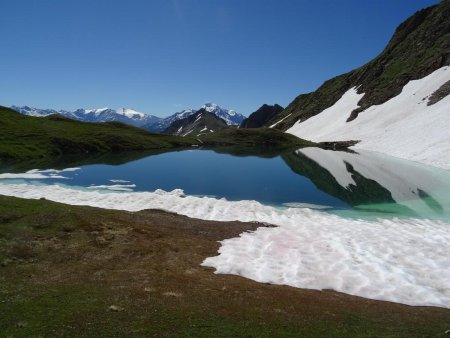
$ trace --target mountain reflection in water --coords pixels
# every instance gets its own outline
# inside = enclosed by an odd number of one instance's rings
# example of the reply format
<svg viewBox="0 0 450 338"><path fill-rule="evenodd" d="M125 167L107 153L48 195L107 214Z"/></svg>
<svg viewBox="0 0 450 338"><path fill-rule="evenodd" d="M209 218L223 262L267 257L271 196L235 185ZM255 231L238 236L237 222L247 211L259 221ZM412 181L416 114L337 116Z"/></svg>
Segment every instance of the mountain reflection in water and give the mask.
<svg viewBox="0 0 450 338"><path fill-rule="evenodd" d="M246 150L231 148L208 150L200 149L174 152L113 154L94 158L66 158L54 163L40 164L43 169L62 169L75 166L80 169L59 172L52 170L28 171L37 167L32 164L19 167L3 166L0 170L0 184L56 184L106 192L116 191L129 192L183 189L186 195L209 196L231 200L255 200L265 204L281 207L302 207L315 208L348 217L412 217L442 219L450 219L450 172L372 152L363 151L353 152L333 151L310 147L282 153Z"/></svg>
<svg viewBox="0 0 450 338"><path fill-rule="evenodd" d="M304 148L293 152L283 154L282 158L291 169L298 174L309 178L317 188L341 200L360 211L397 214L407 216L424 217L437 216L442 217L449 216L450 186L450 173L446 171L395 158L372 152L353 152L331 151L318 148Z"/></svg>

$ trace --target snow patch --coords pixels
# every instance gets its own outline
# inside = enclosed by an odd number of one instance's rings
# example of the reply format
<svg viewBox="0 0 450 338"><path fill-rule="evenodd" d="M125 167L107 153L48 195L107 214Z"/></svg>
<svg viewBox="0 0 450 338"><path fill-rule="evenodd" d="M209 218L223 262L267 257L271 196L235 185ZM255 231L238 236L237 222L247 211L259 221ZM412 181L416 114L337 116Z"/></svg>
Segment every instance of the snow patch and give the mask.
<svg viewBox="0 0 450 338"><path fill-rule="evenodd" d="M37 169L33 169L28 171L24 173L6 173L0 174L0 180L5 179L24 179L31 180L36 179L34 180L47 179L67 179L69 178L58 174L65 172L71 172L79 170L81 168L68 168L63 170L49 169L41 170Z"/></svg>
<svg viewBox="0 0 450 338"><path fill-rule="evenodd" d="M428 106L426 98L450 80L450 66L445 66L435 71L422 79L411 81L405 86L399 95L380 105L372 106L360 113L356 119L350 122L346 122L352 110L358 107L358 103L364 94L358 94L355 88L350 89L331 107L326 109L319 114L303 122L298 122L286 131L301 138L318 142L329 141L362 140L353 148L370 150L388 154L397 157L424 163L450 170L450 96L445 97L434 105Z"/></svg>
<svg viewBox="0 0 450 338"><path fill-rule="evenodd" d="M292 208L299 208L318 209L316 210L325 209L329 209L334 207L323 205L314 204L306 203L290 202L288 203L283 203L284 206Z"/></svg>
<svg viewBox="0 0 450 338"><path fill-rule="evenodd" d="M259 228L254 232L242 234L239 238L223 240L218 256L207 258L202 265L216 268L216 273L236 274L261 282L290 285L296 287L314 289L330 289L367 298L391 301L413 305L430 305L450 308L450 245L450 222L413 219L382 219L375 221L348 219L315 210L299 208L281 209L263 205L255 201L230 202L224 199L187 196L179 189L169 192L158 190L154 192L112 192L90 191L55 185L38 186L22 184L0 184L0 194L25 198L37 199L42 198L75 205L87 205L104 208L136 211L149 208L166 210L191 217L209 220L251 222L255 221L279 225L275 228Z"/></svg>
<svg viewBox="0 0 450 338"><path fill-rule="evenodd" d="M88 187L88 189L104 190L119 191L133 191L133 187L134 188L137 186L134 184L116 184L114 185L93 185Z"/></svg>

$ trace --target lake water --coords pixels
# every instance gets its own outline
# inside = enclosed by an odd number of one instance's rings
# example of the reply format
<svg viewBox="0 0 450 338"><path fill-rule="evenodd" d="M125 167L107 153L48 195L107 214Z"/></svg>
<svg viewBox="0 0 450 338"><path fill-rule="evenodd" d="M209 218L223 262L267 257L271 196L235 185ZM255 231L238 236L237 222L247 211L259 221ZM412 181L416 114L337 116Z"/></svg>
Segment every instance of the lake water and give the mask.
<svg viewBox="0 0 450 338"><path fill-rule="evenodd" d="M351 153L331 151L315 148L305 148L267 158L252 156L235 156L217 153L210 150L192 150L159 154L117 165L97 164L82 166L78 169L59 172L44 170L12 175L0 174L0 183L56 184L106 192L115 191L146 191L182 189L186 195L209 196L235 201L240 200L255 200L267 205L281 207L307 207L319 209L346 217L382 217L401 216L450 220L450 172L370 152Z"/></svg>

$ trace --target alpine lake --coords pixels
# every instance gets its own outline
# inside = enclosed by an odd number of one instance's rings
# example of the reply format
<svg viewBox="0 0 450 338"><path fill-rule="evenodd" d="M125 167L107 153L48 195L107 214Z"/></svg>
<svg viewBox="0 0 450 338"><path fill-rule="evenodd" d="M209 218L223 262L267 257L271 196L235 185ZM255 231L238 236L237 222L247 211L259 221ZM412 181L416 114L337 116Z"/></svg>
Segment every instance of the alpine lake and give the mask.
<svg viewBox="0 0 450 338"><path fill-rule="evenodd" d="M60 185L71 188L106 193L124 193L161 190L168 191L181 188L185 195L211 197L233 201L252 200L279 208L310 208L351 218L380 218L407 217L446 220L450 220L450 172L432 167L367 151L333 151L316 148L303 148L282 153L250 155L237 152L222 153L217 151L196 149L145 155L125 156L118 154L105 159L98 159L84 162L70 161L49 165L40 169L0 167L0 184ZM75 165L75 169L63 170Z"/></svg>

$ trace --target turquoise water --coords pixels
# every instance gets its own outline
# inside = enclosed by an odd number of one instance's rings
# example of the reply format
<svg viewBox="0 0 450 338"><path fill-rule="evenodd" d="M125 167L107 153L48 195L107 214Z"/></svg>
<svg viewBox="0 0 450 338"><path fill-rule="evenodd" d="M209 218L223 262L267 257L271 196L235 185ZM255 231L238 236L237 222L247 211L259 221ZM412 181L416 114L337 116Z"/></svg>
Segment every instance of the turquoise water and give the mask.
<svg viewBox="0 0 450 338"><path fill-rule="evenodd" d="M332 152L314 148L308 148L268 158L252 156L241 157L204 150L196 150L159 154L118 165L97 164L81 166L79 170L62 172L57 174L66 178L52 176L48 173L42 173L47 178L39 179L10 179L0 178L0 183L14 183L19 181L34 184L61 184L105 191L145 191L182 189L187 195L210 196L232 200L255 200L265 204L281 207L307 207L318 208L347 217L383 217L400 216L441 219L450 219L450 172L369 152L357 153Z"/></svg>

